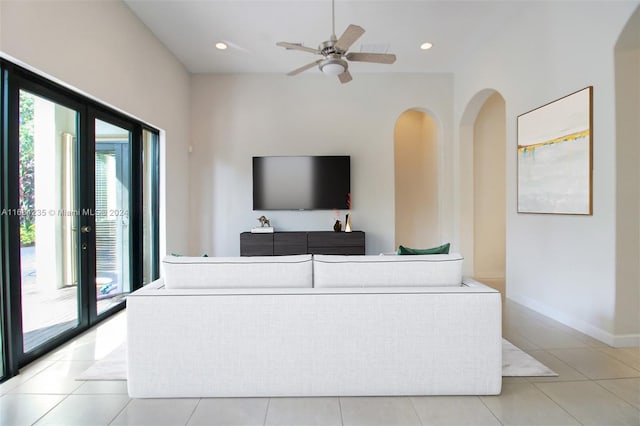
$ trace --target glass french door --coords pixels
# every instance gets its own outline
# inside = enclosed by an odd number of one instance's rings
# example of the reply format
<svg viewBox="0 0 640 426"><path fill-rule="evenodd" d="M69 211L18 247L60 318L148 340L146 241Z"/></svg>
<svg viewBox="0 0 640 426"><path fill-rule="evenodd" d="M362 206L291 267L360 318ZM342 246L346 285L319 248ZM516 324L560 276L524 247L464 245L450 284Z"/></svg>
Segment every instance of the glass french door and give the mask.
<svg viewBox="0 0 640 426"><path fill-rule="evenodd" d="M118 119L98 118L99 112L90 108L74 107L48 97L47 91L31 90L29 83L18 91L19 124L17 152L12 156L13 170L17 172L17 209L7 210L19 230L18 249L11 251L14 287L20 290L19 304L12 305L14 311L19 313L20 330L15 342L20 347L18 358L25 360L34 358L65 336L94 323L107 313L121 306L132 287L130 221L131 156L132 124L118 125ZM91 141L81 141L81 134L90 135Z"/></svg>
<svg viewBox="0 0 640 426"><path fill-rule="evenodd" d="M18 369L124 307L129 293L158 278L159 132L136 120L0 58L0 231L0 381L18 373Z"/></svg>
<svg viewBox="0 0 640 426"><path fill-rule="evenodd" d="M95 150L94 159L95 163L94 188L95 217L96 281L96 313L99 315L123 302L124 296L131 292L130 267L130 256L131 248L129 236L130 208L129 203L131 183L129 154L132 135L131 131L96 117L94 121L95 137Z"/></svg>
<svg viewBox="0 0 640 426"><path fill-rule="evenodd" d="M19 92L19 137L18 156L14 159L18 170L18 210L8 212L17 217L19 224L19 259L21 302L22 348L24 353L29 353L58 336L79 326L79 275L77 245L79 219L77 141L80 111L22 89Z"/></svg>

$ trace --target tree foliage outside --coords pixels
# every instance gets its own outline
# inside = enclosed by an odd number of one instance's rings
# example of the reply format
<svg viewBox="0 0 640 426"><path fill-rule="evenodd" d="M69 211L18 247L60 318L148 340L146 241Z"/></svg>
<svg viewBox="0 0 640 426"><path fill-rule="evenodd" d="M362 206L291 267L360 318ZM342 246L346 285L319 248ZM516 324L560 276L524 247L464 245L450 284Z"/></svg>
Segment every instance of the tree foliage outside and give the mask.
<svg viewBox="0 0 640 426"><path fill-rule="evenodd" d="M34 96L28 93L21 91L20 98L20 118L19 137L20 141L19 152L19 173L20 177L19 194L19 207L22 211L20 218L20 236L22 245L33 245L35 242L35 229L34 216L29 213L35 210L34 155Z"/></svg>

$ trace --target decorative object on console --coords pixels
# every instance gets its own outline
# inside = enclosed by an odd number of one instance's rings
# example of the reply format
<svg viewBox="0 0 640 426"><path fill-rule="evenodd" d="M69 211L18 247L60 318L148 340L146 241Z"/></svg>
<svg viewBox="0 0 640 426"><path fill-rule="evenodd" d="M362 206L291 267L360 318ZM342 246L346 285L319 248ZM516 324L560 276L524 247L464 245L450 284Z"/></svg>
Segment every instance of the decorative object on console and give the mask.
<svg viewBox="0 0 640 426"><path fill-rule="evenodd" d="M274 228L270 225L270 220L263 215L257 219L260 223L260 227L256 227L252 228L251 232L254 233L272 233L274 232Z"/></svg>
<svg viewBox="0 0 640 426"><path fill-rule="evenodd" d="M447 243L440 246L424 249L418 249L410 248L399 245L397 252L398 255L421 255L444 254L449 254L450 244L451 243Z"/></svg>
<svg viewBox="0 0 640 426"><path fill-rule="evenodd" d="M342 224L340 220L338 219L337 219L333 227L334 231L337 232L341 232L342 228Z"/></svg>
<svg viewBox="0 0 640 426"><path fill-rule="evenodd" d="M350 213L346 215L345 224L345 232L352 232L351 219Z"/></svg>
<svg viewBox="0 0 640 426"><path fill-rule="evenodd" d="M581 90L521 115L517 117L518 157L518 195L517 208L519 213L575 214L592 215L592 108L593 86Z"/></svg>
<svg viewBox="0 0 640 426"><path fill-rule="evenodd" d="M351 219L351 193L349 192L347 196L347 204L349 209L349 213L346 215L345 224L345 232L352 232Z"/></svg>
<svg viewBox="0 0 640 426"><path fill-rule="evenodd" d="M258 220L260 223L261 227L271 227L269 219L263 215L259 217Z"/></svg>

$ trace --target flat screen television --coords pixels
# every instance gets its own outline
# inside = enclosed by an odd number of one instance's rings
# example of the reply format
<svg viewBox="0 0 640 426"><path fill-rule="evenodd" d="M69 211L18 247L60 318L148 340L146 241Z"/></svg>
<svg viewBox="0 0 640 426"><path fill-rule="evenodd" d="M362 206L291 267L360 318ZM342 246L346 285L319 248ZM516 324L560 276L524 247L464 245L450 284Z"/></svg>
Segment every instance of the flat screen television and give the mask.
<svg viewBox="0 0 640 426"><path fill-rule="evenodd" d="M350 156L267 156L263 157L253 157L253 210L316 210L347 209L350 190Z"/></svg>

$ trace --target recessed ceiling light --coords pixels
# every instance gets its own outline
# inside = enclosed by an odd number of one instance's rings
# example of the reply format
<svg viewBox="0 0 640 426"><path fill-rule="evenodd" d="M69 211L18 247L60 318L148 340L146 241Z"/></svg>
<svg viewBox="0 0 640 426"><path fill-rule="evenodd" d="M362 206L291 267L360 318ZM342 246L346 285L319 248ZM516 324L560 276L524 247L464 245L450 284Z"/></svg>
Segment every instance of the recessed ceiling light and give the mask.
<svg viewBox="0 0 640 426"><path fill-rule="evenodd" d="M215 47L219 50L225 50L229 47L228 46L226 43L222 42L217 42L216 44L215 42Z"/></svg>
<svg viewBox="0 0 640 426"><path fill-rule="evenodd" d="M420 45L420 49L425 50L427 50L433 47L433 44L429 42L425 42Z"/></svg>

